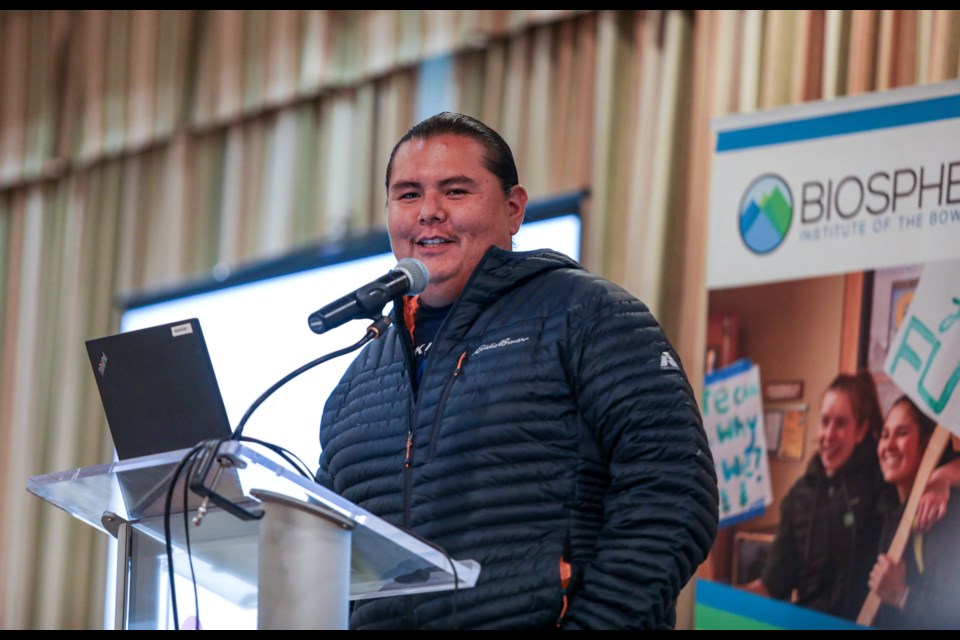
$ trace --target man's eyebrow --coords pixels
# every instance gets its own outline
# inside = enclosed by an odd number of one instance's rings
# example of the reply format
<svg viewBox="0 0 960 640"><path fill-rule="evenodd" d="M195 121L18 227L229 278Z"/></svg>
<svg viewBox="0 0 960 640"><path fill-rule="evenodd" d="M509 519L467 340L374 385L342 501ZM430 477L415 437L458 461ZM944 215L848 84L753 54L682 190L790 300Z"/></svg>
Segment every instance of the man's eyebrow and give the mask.
<svg viewBox="0 0 960 640"><path fill-rule="evenodd" d="M441 188L448 188L452 186L461 185L473 186L477 183L475 179L465 175L458 175L445 178L439 181L438 186ZM391 185L390 191L393 192L411 189L418 190L423 190L423 185L420 181L409 180L407 181L398 181Z"/></svg>
<svg viewBox="0 0 960 640"><path fill-rule="evenodd" d="M400 190L415 189L422 189L422 183L415 181L400 181L393 183L390 187L391 192Z"/></svg>
<svg viewBox="0 0 960 640"><path fill-rule="evenodd" d="M472 178L465 175L459 175L457 176L453 176L444 179L439 182L439 187L448 187L456 185L475 185L476 181Z"/></svg>

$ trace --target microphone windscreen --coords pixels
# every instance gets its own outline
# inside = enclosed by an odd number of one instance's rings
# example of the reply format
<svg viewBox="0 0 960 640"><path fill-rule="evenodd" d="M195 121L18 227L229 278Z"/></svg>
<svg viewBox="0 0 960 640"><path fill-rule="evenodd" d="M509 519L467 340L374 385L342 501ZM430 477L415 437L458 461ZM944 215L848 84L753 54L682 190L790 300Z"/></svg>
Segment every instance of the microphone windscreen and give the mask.
<svg viewBox="0 0 960 640"><path fill-rule="evenodd" d="M411 283L410 289L406 295L412 296L421 293L426 287L429 281L429 274L426 266L422 261L412 258L403 258L396 265L395 270L403 271L409 278Z"/></svg>

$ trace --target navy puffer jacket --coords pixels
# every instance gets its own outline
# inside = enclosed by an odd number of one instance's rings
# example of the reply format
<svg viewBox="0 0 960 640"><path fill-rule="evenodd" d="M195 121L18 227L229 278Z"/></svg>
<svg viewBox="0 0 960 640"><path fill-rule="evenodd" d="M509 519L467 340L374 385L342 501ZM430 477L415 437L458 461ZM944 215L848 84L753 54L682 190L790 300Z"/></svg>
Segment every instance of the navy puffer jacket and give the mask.
<svg viewBox="0 0 960 640"><path fill-rule="evenodd" d="M673 628L676 597L706 556L716 535L719 508L716 474L696 402L677 355L647 307L623 289L588 272L566 256L553 251L512 252L493 247L486 254L435 338L419 390L414 389L412 344L400 313L387 333L361 351L325 404L320 432L321 452L317 481L378 516L440 546L454 558L476 560L482 567L476 587L446 592L356 601L351 613L350 628L385 629L430 628ZM573 571L565 589L561 582L561 565Z"/></svg>

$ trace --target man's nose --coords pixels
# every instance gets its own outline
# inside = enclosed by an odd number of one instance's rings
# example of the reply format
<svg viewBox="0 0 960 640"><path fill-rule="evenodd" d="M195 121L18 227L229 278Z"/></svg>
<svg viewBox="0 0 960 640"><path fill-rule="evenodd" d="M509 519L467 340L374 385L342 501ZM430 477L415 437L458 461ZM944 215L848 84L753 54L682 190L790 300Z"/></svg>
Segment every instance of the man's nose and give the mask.
<svg viewBox="0 0 960 640"><path fill-rule="evenodd" d="M441 194L429 191L424 194L421 207L419 212L418 219L423 224L445 220L447 216Z"/></svg>

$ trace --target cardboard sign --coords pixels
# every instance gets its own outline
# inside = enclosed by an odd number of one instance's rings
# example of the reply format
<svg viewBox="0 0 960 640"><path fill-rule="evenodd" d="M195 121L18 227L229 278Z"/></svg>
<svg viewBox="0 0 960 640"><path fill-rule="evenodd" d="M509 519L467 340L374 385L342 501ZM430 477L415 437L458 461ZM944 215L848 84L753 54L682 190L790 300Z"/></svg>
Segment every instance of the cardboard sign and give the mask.
<svg viewBox="0 0 960 640"><path fill-rule="evenodd" d="M720 527L726 526L762 514L772 499L760 380L759 367L747 360L741 360L708 376L705 380L701 409L717 471L720 494Z"/></svg>
<svg viewBox="0 0 960 640"><path fill-rule="evenodd" d="M899 388L933 419L956 434L960 434L960 338L960 260L931 262L925 265L909 308L891 345L883 369Z"/></svg>

